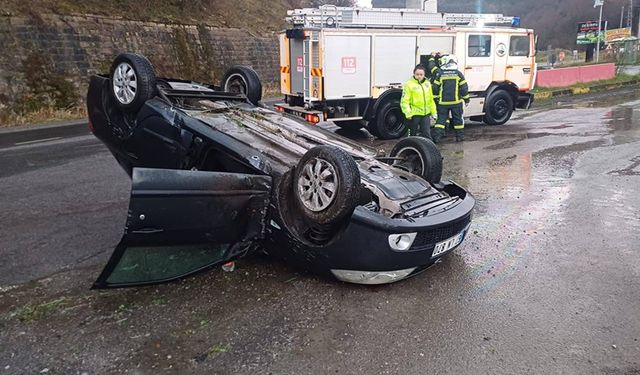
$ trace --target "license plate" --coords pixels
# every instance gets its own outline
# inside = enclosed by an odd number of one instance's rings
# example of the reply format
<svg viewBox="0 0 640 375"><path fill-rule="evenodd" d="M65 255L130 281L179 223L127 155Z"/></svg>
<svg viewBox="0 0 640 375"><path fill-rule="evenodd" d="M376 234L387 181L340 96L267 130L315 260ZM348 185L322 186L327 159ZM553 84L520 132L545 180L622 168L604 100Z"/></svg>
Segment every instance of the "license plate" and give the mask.
<svg viewBox="0 0 640 375"><path fill-rule="evenodd" d="M437 243L432 254L432 258L440 255L446 252L459 245L462 241L464 237L465 231L463 231L458 234L448 239L441 242Z"/></svg>

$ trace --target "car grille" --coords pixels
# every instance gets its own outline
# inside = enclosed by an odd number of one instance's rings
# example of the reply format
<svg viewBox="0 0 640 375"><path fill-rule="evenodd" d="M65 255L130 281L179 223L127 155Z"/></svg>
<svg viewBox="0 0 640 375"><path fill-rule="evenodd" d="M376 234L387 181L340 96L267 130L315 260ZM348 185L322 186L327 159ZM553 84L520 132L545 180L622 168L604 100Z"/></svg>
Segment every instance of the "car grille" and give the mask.
<svg viewBox="0 0 640 375"><path fill-rule="evenodd" d="M464 218L449 224L449 225L418 233L412 246L409 251L418 251L433 250L437 243L448 239L461 232L471 222L471 217L468 216Z"/></svg>

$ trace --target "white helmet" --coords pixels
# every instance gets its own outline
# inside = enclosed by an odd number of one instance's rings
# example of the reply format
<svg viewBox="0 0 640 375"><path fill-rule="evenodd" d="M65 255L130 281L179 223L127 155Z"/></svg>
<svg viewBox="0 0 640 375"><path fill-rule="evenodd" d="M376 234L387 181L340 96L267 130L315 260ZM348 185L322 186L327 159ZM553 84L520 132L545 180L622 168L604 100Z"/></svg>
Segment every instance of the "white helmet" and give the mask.
<svg viewBox="0 0 640 375"><path fill-rule="evenodd" d="M447 69L457 69L458 61L455 55L446 55L441 58L441 67Z"/></svg>

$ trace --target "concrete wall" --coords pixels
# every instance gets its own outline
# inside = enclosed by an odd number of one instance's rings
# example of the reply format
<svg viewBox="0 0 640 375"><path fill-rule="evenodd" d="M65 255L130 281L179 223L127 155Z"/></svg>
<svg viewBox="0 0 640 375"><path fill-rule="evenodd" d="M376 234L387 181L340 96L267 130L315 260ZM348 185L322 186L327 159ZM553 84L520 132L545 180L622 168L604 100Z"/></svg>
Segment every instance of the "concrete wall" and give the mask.
<svg viewBox="0 0 640 375"><path fill-rule="evenodd" d="M536 86L541 87L567 87L579 83L583 83L614 78L616 74L616 68L614 63L602 64L586 66L541 70L537 72Z"/></svg>
<svg viewBox="0 0 640 375"><path fill-rule="evenodd" d="M25 92L33 83L28 80L41 76L32 72L44 71L72 82L80 95L84 97L89 75L99 72L107 72L114 57L121 52L128 51L144 53L155 66L160 76L172 76L177 78L196 79L218 84L224 71L233 64L244 64L254 66L267 89L275 89L279 79L279 65L277 36L273 34L260 36L252 35L243 30L214 28L204 25L186 25L131 21L92 15L70 16L46 15L29 17L0 15L0 45L2 49L0 56L0 103L10 102Z"/></svg>

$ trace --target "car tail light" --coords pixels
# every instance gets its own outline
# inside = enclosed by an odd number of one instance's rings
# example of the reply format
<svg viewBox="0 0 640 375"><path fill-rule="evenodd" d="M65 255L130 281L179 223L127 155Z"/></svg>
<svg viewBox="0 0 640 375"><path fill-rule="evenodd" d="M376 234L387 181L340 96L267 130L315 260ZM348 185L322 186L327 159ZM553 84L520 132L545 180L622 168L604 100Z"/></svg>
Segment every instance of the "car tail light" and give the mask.
<svg viewBox="0 0 640 375"><path fill-rule="evenodd" d="M305 117L306 121L311 123L316 124L320 122L320 118L318 115L314 114L307 114Z"/></svg>
<svg viewBox="0 0 640 375"><path fill-rule="evenodd" d="M88 120L88 127L91 132L94 133L94 127L90 118Z"/></svg>
<svg viewBox="0 0 640 375"><path fill-rule="evenodd" d="M276 111L281 112L281 113L284 112L285 112L285 111L284 107L280 106L275 106Z"/></svg>

